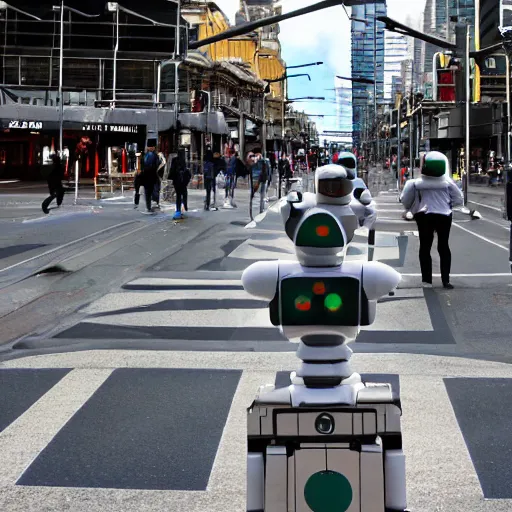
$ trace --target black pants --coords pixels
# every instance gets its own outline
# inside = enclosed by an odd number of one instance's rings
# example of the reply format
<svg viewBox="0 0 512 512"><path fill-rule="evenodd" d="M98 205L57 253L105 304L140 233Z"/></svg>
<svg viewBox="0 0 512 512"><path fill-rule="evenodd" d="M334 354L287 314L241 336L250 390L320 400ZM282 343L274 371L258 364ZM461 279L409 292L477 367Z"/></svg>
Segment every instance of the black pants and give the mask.
<svg viewBox="0 0 512 512"><path fill-rule="evenodd" d="M43 210L46 210L50 204L54 199L57 199L57 204L59 207L62 203L64 195L64 189L61 181L59 180L54 182L48 182L49 191L50 195L43 201L42 206Z"/></svg>
<svg viewBox="0 0 512 512"><path fill-rule="evenodd" d="M144 181L142 185L144 186L145 197L146 205L148 211L151 211L151 203L153 195L155 185L155 181Z"/></svg>
<svg viewBox="0 0 512 512"><path fill-rule="evenodd" d="M181 212L181 208L182 204L186 212L187 210L188 212L188 205L187 201L188 197L188 191L186 187L176 187L175 185L176 197L176 212L179 213Z"/></svg>
<svg viewBox="0 0 512 512"><path fill-rule="evenodd" d="M434 233L437 233L438 241L438 250L440 258L441 275L443 284L450 283L451 257L451 252L449 246L449 238L452 221L452 215L431 214L419 213L414 216L418 227L420 244L419 257L422 276L422 281L428 283L432 283L432 267L431 250L434 238Z"/></svg>
<svg viewBox="0 0 512 512"><path fill-rule="evenodd" d="M141 178L139 174L135 175L134 184L135 194L134 199L134 203L137 207L139 205L140 197Z"/></svg>
<svg viewBox="0 0 512 512"><path fill-rule="evenodd" d="M206 179L204 182L206 193L205 208L209 210L211 203L211 196L213 185L213 180L211 179Z"/></svg>

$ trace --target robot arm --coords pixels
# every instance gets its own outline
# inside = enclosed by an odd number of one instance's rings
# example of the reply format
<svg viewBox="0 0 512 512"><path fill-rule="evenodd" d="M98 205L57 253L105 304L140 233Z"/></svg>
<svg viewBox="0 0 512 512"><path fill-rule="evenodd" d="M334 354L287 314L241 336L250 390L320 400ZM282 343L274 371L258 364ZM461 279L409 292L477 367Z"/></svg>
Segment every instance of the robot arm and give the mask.
<svg viewBox="0 0 512 512"><path fill-rule="evenodd" d="M270 301L274 298L279 277L279 261L263 261L261 262L257 262L248 267L242 274L242 283L244 288L250 295Z"/></svg>
<svg viewBox="0 0 512 512"><path fill-rule="evenodd" d="M362 284L368 300L377 300L386 295L397 287L401 280L401 275L391 267L382 263L373 261L369 262L364 262L362 270Z"/></svg>

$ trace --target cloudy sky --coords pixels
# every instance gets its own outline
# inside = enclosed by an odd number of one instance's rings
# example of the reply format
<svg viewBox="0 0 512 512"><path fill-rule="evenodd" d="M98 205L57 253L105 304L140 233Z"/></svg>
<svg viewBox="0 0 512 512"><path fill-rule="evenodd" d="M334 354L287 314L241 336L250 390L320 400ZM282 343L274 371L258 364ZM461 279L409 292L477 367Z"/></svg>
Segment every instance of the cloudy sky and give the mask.
<svg viewBox="0 0 512 512"><path fill-rule="evenodd" d="M289 79L289 97L293 98L306 96L325 97L327 101L296 102L294 107L309 114L320 114L331 115L336 114L335 94L333 90L336 75L350 76L350 23L341 5L328 9L282 22L280 38L282 46L282 55L287 65L296 65L319 61L323 61L325 65L296 70L296 72L310 73L311 82L305 77ZM387 0L388 16L403 22L409 17L417 22L424 7L425 0ZM239 7L239 0L216 0L217 4L234 24L234 16ZM282 0L283 11L288 12L317 2L320 0ZM336 117L314 118L321 129L336 129Z"/></svg>

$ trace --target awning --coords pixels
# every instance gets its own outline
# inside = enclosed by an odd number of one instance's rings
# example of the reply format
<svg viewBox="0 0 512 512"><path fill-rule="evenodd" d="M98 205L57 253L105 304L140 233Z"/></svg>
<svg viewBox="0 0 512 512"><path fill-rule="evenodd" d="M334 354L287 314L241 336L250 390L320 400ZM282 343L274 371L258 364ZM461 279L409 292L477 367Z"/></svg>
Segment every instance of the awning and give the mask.
<svg viewBox="0 0 512 512"><path fill-rule="evenodd" d="M158 114L158 131L166 131L175 127L175 113L171 110L141 109L80 107L76 106L64 106L63 113L64 128L70 125L101 125L136 126L156 125L157 116ZM0 122L3 128L9 128L10 121L18 120L41 123L43 130L59 124L59 109L55 107L38 106L17 104L0 105Z"/></svg>
<svg viewBox="0 0 512 512"><path fill-rule="evenodd" d="M179 113L179 121L182 127L196 130L202 132L209 132L217 134L228 135L229 133L229 129L224 116L223 112L212 112L208 113L204 112L198 113Z"/></svg>

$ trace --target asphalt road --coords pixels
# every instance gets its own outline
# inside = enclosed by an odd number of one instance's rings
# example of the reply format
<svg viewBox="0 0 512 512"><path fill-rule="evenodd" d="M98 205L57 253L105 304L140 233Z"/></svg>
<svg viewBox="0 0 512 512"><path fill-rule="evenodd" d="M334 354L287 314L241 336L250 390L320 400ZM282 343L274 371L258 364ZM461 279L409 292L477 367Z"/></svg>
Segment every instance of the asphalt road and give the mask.
<svg viewBox="0 0 512 512"><path fill-rule="evenodd" d="M266 304L247 295L240 285L241 270L261 259L294 259L293 246L283 234L277 208L273 208L251 229L245 228L248 220L242 198L239 209L192 214L184 223L174 226L166 212L147 219L122 206L108 209L114 223L133 221L119 239L89 241L59 262L60 252L50 265L61 265L67 272L28 277L16 282L15 268L5 272L14 278L5 281L11 310L16 297L20 306L2 316L0 363L0 509L10 511L42 510L103 511L245 511L245 413L259 385L270 382L286 386L288 372L297 367L294 348L269 321ZM512 324L512 280L508 264L508 234L506 224L482 211L484 219L476 222L457 212L451 237L454 290L443 290L437 274L433 291L420 288L417 236L414 223L401 221L401 209L385 176L379 176L379 221L374 259L389 263L402 273L403 280L394 297L386 297L379 305L377 321L353 343L353 367L369 380L386 380L401 391L409 502L412 511L504 511L512 508L509 425L512 419L507 403L512 394L510 332ZM358 233L348 258L366 258L365 232ZM85 236L80 225L98 218L92 215L85 220L76 214L76 233ZM434 270L439 268L438 256L433 252Z"/></svg>

